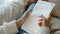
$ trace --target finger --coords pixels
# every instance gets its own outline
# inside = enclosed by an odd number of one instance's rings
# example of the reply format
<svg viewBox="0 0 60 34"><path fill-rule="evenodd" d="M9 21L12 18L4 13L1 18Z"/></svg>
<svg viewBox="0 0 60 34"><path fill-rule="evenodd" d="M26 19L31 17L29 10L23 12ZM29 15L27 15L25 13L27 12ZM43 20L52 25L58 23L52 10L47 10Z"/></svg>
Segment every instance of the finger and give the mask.
<svg viewBox="0 0 60 34"><path fill-rule="evenodd" d="M42 27L42 21L37 24L41 27Z"/></svg>
<svg viewBox="0 0 60 34"><path fill-rule="evenodd" d="M50 27L51 25L51 23L45 23L45 25L46 27Z"/></svg>
<svg viewBox="0 0 60 34"><path fill-rule="evenodd" d="M39 21L43 21L43 20L40 16Z"/></svg>
<svg viewBox="0 0 60 34"><path fill-rule="evenodd" d="M45 16L41 15L40 14L39 18L43 18Z"/></svg>
<svg viewBox="0 0 60 34"><path fill-rule="evenodd" d="M47 21L50 21L51 19L51 15L49 15L49 18L48 16Z"/></svg>
<svg viewBox="0 0 60 34"><path fill-rule="evenodd" d="M43 21L43 19L38 20L41 21Z"/></svg>
<svg viewBox="0 0 60 34"><path fill-rule="evenodd" d="M43 21L44 21L47 19L42 15L38 17L41 19L41 17Z"/></svg>

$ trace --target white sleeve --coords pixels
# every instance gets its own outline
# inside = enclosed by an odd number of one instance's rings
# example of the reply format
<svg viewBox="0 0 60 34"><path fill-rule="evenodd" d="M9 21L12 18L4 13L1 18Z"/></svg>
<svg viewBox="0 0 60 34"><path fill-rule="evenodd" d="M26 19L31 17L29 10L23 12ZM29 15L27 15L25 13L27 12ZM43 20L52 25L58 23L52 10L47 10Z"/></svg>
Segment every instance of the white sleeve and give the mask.
<svg viewBox="0 0 60 34"><path fill-rule="evenodd" d="M5 22L3 25L4 25L4 30L5 34L14 34L18 32L18 30L16 26L16 21L14 20L8 23Z"/></svg>

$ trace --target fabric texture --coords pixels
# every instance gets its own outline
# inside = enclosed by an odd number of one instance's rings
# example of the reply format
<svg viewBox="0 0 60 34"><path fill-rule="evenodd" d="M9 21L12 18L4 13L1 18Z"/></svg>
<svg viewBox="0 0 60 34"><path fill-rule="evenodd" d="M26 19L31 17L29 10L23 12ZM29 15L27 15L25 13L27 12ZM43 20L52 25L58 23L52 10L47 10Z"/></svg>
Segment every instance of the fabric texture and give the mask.
<svg viewBox="0 0 60 34"><path fill-rule="evenodd" d="M60 18L52 17L51 19L52 27L51 25L51 30L60 29Z"/></svg>
<svg viewBox="0 0 60 34"><path fill-rule="evenodd" d="M1 27L0 25L0 34L15 34L19 31L18 30L16 26L16 20L14 20L10 22L9 23L5 22L4 23Z"/></svg>
<svg viewBox="0 0 60 34"><path fill-rule="evenodd" d="M60 0L48 0L51 2L55 3L56 5L51 14L54 16L60 17Z"/></svg>
<svg viewBox="0 0 60 34"><path fill-rule="evenodd" d="M0 0L0 25L4 24L2 23L6 21L7 22L12 21L12 20L20 18L20 17L24 11L24 7L25 5L23 0Z"/></svg>
<svg viewBox="0 0 60 34"><path fill-rule="evenodd" d="M60 34L60 31L57 31L53 34Z"/></svg>
<svg viewBox="0 0 60 34"><path fill-rule="evenodd" d="M4 24L4 30L5 34L15 34L19 31L18 30L16 26L16 20L14 20L8 23L4 23L3 26Z"/></svg>
<svg viewBox="0 0 60 34"><path fill-rule="evenodd" d="M4 25L0 26L0 34L5 34L4 30L4 26L2 26Z"/></svg>

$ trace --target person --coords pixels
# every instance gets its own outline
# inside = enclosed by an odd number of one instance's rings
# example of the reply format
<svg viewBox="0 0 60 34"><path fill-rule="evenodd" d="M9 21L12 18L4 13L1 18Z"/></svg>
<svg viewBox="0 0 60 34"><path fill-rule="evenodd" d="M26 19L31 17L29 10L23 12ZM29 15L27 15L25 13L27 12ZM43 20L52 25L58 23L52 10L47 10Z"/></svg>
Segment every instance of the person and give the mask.
<svg viewBox="0 0 60 34"><path fill-rule="evenodd" d="M0 25L0 34L15 34L19 31L18 30L22 25L26 19L32 11L32 9L29 9L27 13L25 14L23 18L20 19L22 20L14 20L10 22L9 23L5 22L4 23L1 27ZM15 3L15 2L13 3L14 5L11 7L15 6ZM35 5L34 3L30 6L34 5L33 6ZM18 3L18 5L19 5L18 1L16 4ZM21 1L23 0L19 0ZM24 5L23 3L22 5ZM27 5L29 5L28 3ZM13 4L11 4L11 5L12 5ZM25 7L26 7L26 6L25 5ZM23 10L24 10L24 9L23 8ZM18 17L17 16L17 18L18 18ZM14 17L14 19L15 19L15 18Z"/></svg>
<svg viewBox="0 0 60 34"><path fill-rule="evenodd" d="M1 2L0 0L1 4L0 3L1 6L0 11L1 9L0 14L0 26L1 24L0 29L0 34L14 34L18 32L18 29L23 23L30 13L31 11L30 9L23 18L21 18L22 19L18 21L17 19L20 18L21 14L22 15L27 5L29 5L30 1L31 2L30 0L28 4L26 4L27 2L25 4L24 0L2 0Z"/></svg>
<svg viewBox="0 0 60 34"><path fill-rule="evenodd" d="M47 19L44 16L40 16L41 19L39 20L39 24L38 23L39 27L44 27L45 26L45 27L49 27L47 29L49 29L48 31L48 33L46 32L45 33L50 34L50 29L49 28L50 28L51 25L50 20L51 19L51 16L48 17ZM30 34L22 29L23 29L19 28L19 34L24 34L24 33ZM28 9L33 9L35 5L35 3L30 4L30 6L28 7ZM42 21L44 21L44 25ZM39 34L40 34L40 30L39 30ZM31 10L32 11L32 10ZM31 13L31 12L30 12ZM46 29L46 28L45 28ZM44 31L43 32L44 32Z"/></svg>

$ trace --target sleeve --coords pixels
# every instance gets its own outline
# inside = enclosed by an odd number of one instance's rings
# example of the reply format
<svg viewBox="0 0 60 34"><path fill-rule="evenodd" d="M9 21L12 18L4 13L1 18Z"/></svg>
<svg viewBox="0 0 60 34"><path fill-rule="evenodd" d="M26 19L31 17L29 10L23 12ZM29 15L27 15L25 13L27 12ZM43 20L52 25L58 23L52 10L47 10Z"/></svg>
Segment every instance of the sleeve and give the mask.
<svg viewBox="0 0 60 34"><path fill-rule="evenodd" d="M8 23L5 22L3 25L4 26L4 30L5 34L14 34L18 32L18 30L16 26L16 21L14 20Z"/></svg>

